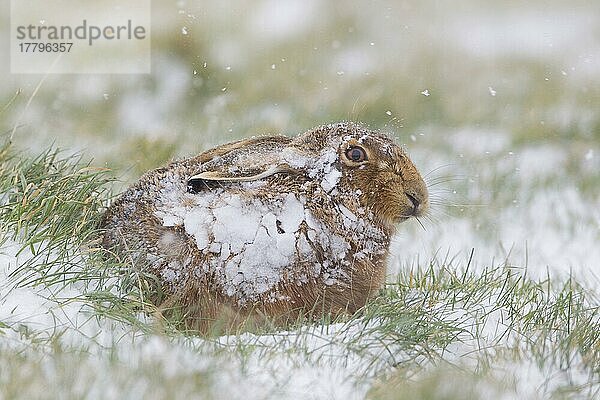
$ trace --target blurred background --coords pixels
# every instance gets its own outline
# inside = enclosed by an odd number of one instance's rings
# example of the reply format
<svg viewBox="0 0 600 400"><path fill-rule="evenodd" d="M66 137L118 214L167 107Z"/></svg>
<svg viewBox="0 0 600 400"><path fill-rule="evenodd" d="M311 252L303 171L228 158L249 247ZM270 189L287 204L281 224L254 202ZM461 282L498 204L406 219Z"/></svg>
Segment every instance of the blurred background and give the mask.
<svg viewBox="0 0 600 400"><path fill-rule="evenodd" d="M475 262L484 265L507 261L543 276L547 268L565 274L573 270L589 278L600 264L600 77L600 1L409 1L239 0L219 1L163 0L152 4L152 73L148 75L48 75L28 107L27 103L43 76L10 74L7 57L3 57L0 73L0 129L5 134L17 123L21 124L15 135L16 146L34 154L53 144L70 152L79 152L94 159L93 164L113 168L120 181L115 188L117 192L144 172L175 158L192 155L218 144L251 135L275 133L294 135L324 123L342 120L359 121L397 136L431 185L433 208L424 230L415 223L402 228L395 245L391 273L417 262L422 264L446 253L464 260L475 248ZM9 3L1 3L0 54L8 56Z"/></svg>

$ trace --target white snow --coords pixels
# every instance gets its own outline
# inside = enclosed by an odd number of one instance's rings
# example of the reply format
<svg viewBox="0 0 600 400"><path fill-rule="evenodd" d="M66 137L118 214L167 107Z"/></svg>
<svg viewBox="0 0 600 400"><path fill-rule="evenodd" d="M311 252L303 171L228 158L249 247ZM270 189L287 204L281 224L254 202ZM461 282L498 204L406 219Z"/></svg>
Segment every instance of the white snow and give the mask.
<svg viewBox="0 0 600 400"><path fill-rule="evenodd" d="M310 221L308 236L322 241L324 248L336 253L339 258L343 259L349 247L342 238L330 232L320 223L315 221L310 210L305 209L304 201L292 193L282 194L280 198L267 202L245 197L218 189L200 196L178 192L179 186L171 187L167 186L163 208L155 214L162 216L166 227L175 217L182 221L187 233L195 238L198 249L208 253L210 269L215 272L226 294L238 299L240 304L254 300L260 295L272 289L279 283L294 260L300 257L305 261L312 259L316 263L315 253L308 250L309 246L300 230L300 226L303 221ZM164 278L176 279L178 274L163 274ZM184 198L189 206L181 207Z"/></svg>
<svg viewBox="0 0 600 400"><path fill-rule="evenodd" d="M218 206L220 198L212 210L197 208L198 212L206 214L204 229L211 230L214 241L221 243L225 242L229 244L232 252L239 253L243 250L245 245L253 243L257 234L257 230L261 225L261 214L253 210L242 203L241 197L237 195L223 197L228 204ZM213 223L214 220L214 225L208 227L206 223ZM187 222L187 213L184 218Z"/></svg>
<svg viewBox="0 0 600 400"><path fill-rule="evenodd" d="M283 206L280 214L279 215L279 220L281 223L281 227L284 232L296 232L299 228L302 221L304 220L305 210L303 203L293 193L288 193L285 197Z"/></svg>
<svg viewBox="0 0 600 400"><path fill-rule="evenodd" d="M180 217L173 215L165 213L157 213L158 217L162 218L163 224L164 226L168 227L172 227L180 225L184 222L183 221ZM195 234L192 232L187 232L189 233L193 235Z"/></svg>
<svg viewBox="0 0 600 400"><path fill-rule="evenodd" d="M327 172L321 184L322 188L327 192L329 192L335 188L339 182L340 179L342 175L342 173L339 169L335 168L332 168L329 172Z"/></svg>
<svg viewBox="0 0 600 400"><path fill-rule="evenodd" d="M179 217L178 220L183 222L186 232L195 238L198 249L203 250L209 245L209 238L208 231L205 226L213 220L209 215L201 211L192 211L187 213L185 219ZM164 226L173 226L169 224L172 218L168 217L163 222Z"/></svg>
<svg viewBox="0 0 600 400"><path fill-rule="evenodd" d="M331 192L338 184L342 174L341 170L334 164L338 156L336 152L333 148L329 148L322 153L320 157L308 171L308 176L311 178L317 178L322 177L321 186L327 192Z"/></svg>

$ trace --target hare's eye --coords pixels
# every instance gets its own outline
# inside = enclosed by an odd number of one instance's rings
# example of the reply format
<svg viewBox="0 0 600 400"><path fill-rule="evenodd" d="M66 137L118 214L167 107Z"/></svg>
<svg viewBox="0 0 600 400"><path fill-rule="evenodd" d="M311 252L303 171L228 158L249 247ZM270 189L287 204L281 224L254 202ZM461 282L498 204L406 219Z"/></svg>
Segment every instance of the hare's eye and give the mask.
<svg viewBox="0 0 600 400"><path fill-rule="evenodd" d="M354 162L362 162L367 160L367 158L366 153L364 149L360 147L352 147L347 150L345 154L348 159Z"/></svg>

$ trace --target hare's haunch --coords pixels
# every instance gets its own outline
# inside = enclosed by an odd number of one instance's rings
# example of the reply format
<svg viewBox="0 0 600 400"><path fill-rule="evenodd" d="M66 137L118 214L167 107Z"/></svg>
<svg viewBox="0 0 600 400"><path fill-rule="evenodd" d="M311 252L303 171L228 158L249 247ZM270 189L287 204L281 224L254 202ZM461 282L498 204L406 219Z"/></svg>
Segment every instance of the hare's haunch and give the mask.
<svg viewBox="0 0 600 400"><path fill-rule="evenodd" d="M282 136L259 137L226 144L196 156L147 173L121 196L107 211L103 219L104 245L118 255L132 260L141 271L155 276L157 283L154 302L176 308L183 313L186 325L205 331L217 320L231 328L266 318L281 325L298 318L357 311L383 283L390 238L398 223L423 214L428 206L428 192L421 176L404 151L387 136L350 123L338 123L319 127L293 138Z"/></svg>

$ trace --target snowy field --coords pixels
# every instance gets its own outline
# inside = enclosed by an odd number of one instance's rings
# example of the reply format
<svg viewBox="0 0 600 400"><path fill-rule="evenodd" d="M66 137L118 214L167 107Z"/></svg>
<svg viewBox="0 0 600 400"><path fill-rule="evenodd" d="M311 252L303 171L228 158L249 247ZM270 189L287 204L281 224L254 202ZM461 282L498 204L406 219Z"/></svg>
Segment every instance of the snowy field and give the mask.
<svg viewBox="0 0 600 400"><path fill-rule="evenodd" d="M49 75L32 98L41 76L13 75L0 65L0 130L6 139L16 124L15 143L0 152L0 399L41 398L389 399L572 399L600 398L600 17L600 3L592 1L422 2L230 1L177 1L154 3L152 75ZM415 221L404 222L392 244L387 287L360 315L344 320L277 331L204 338L178 330L167 321L158 321L122 265L108 265L99 255L94 226L111 193L117 193L149 169L235 139L266 133L297 134L320 124L343 120L360 121L395 135L430 184L432 210L421 226ZM0 54L7 55L8 3L0 5ZM49 148L63 149L55 159Z"/></svg>

